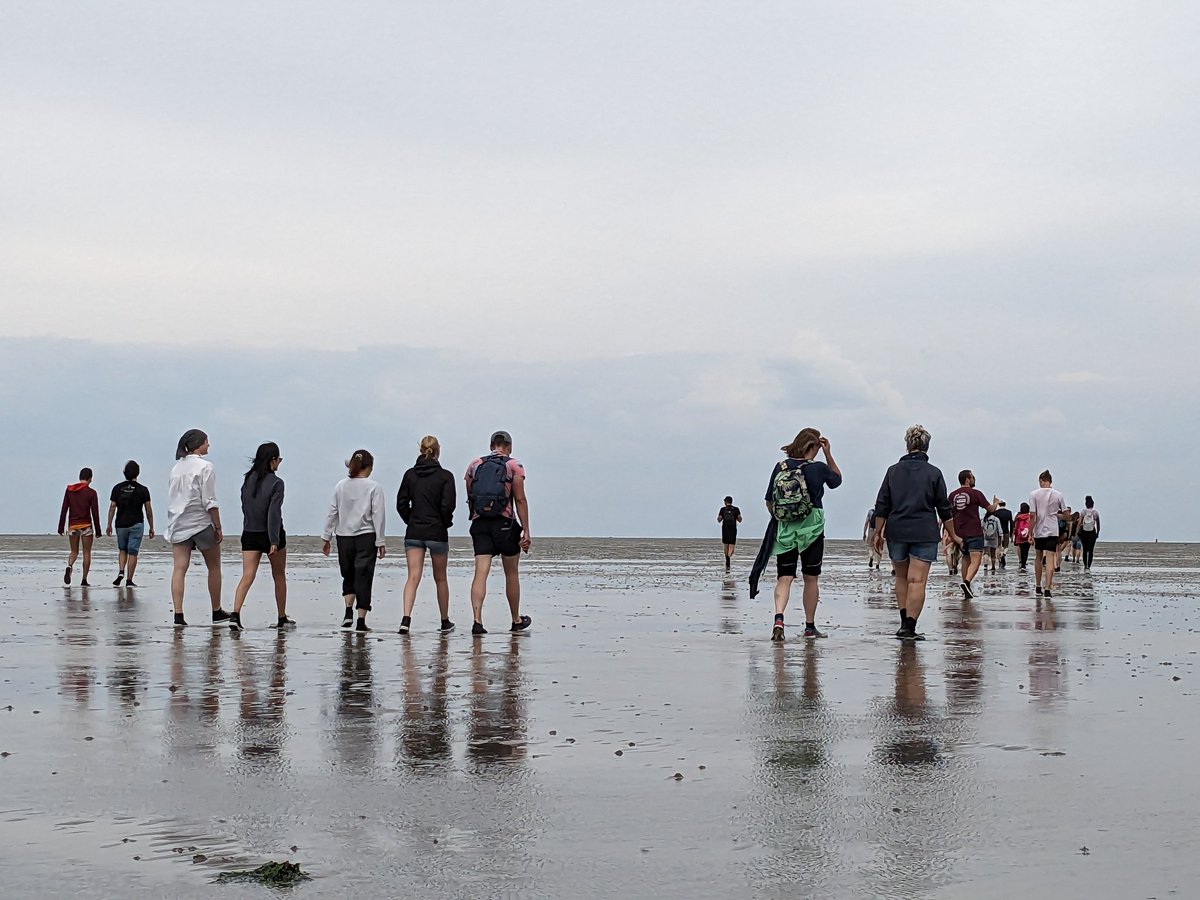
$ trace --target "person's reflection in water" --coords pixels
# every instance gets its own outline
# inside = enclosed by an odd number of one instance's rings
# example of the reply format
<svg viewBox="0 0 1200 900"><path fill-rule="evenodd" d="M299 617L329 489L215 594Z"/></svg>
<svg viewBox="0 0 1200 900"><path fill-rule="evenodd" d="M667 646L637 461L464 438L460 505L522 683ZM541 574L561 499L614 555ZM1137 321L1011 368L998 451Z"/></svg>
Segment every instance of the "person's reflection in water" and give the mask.
<svg viewBox="0 0 1200 900"><path fill-rule="evenodd" d="M452 759L452 747L449 714L447 700L449 634L439 632L433 658L428 670L429 678L428 684L423 686L418 658L411 642L403 641L401 650L404 682L403 691L404 714L401 719L399 753L401 761L416 771L445 772Z"/></svg>
<svg viewBox="0 0 1200 900"><path fill-rule="evenodd" d="M1067 684L1064 674L1067 662L1061 658L1060 644L1057 636L1045 637L1040 636L1058 630L1056 610L1052 601L1039 599L1034 610L1033 630L1039 637L1031 642L1028 656L1029 678L1029 696L1044 712L1058 709L1065 698Z"/></svg>
<svg viewBox="0 0 1200 900"><path fill-rule="evenodd" d="M979 714L982 710L984 659L984 643L981 638L982 616L979 605L965 602L961 604L948 604L942 608L942 629L947 636L944 641L945 663L945 686L948 714L953 717Z"/></svg>
<svg viewBox="0 0 1200 900"><path fill-rule="evenodd" d="M229 634L223 630L214 629L205 646L203 686L200 696L199 712L200 722L216 729L220 723L220 695L224 680L221 663L222 640Z"/></svg>
<svg viewBox="0 0 1200 900"><path fill-rule="evenodd" d="M735 634L742 632L737 606L737 600L738 596L736 584L733 579L727 578L722 583L722 588L720 596L722 617L720 627L721 633Z"/></svg>
<svg viewBox="0 0 1200 900"><path fill-rule="evenodd" d="M164 740L168 755L180 758L214 753L217 747L219 710L219 655L221 634L214 632L204 637L203 649L193 651L193 655L199 654L202 666L190 664L188 649L189 642L183 629L172 630L169 652L170 696L166 710L168 719ZM190 635L192 644L197 640L194 630Z"/></svg>
<svg viewBox="0 0 1200 900"><path fill-rule="evenodd" d="M375 711L371 657L372 648L366 633L351 632L345 635L343 644L337 696L334 741L340 764L352 771L365 771L374 767L378 741L378 732Z"/></svg>
<svg viewBox="0 0 1200 900"><path fill-rule="evenodd" d="M284 701L286 685L286 645L285 632L281 630L276 634L268 659L269 674L259 664L259 653L241 633L231 631L235 669L240 689L238 739L239 754L243 760L273 760L281 754L285 738L283 723Z"/></svg>
<svg viewBox="0 0 1200 900"><path fill-rule="evenodd" d="M127 710L132 709L138 701L137 694L145 688L148 678L146 671L141 667L140 630L136 615L135 605L125 588L120 588L117 592L115 633L113 642L116 649L115 658L108 675L108 685L110 693Z"/></svg>
<svg viewBox="0 0 1200 900"><path fill-rule="evenodd" d="M59 670L60 691L63 695L72 697L80 706L87 707L90 702L95 675L93 651L97 641L88 588L83 588L78 599L71 595L67 595L66 612L63 630L56 632L58 641L63 650L63 655Z"/></svg>
<svg viewBox="0 0 1200 900"><path fill-rule="evenodd" d="M468 751L469 756L479 764L502 762L523 761L527 752L526 724L520 663L521 638L513 635L500 672L491 671L482 641L473 642L471 665L471 682Z"/></svg>
<svg viewBox="0 0 1200 900"><path fill-rule="evenodd" d="M897 648L897 657L894 699L888 720L889 730L877 751L880 761L886 764L905 766L925 766L938 762L940 753L934 733L937 723L929 716L925 670L919 651L914 644L905 642Z"/></svg>

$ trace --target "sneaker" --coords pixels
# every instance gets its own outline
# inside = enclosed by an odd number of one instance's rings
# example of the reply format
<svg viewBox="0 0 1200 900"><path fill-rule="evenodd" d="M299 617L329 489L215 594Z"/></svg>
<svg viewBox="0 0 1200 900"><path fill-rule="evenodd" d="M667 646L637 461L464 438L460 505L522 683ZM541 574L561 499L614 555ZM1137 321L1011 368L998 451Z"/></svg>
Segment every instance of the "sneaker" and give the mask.
<svg viewBox="0 0 1200 900"><path fill-rule="evenodd" d="M1043 596L1043 590L1040 585L1035 588L1035 596L1039 597Z"/></svg>
<svg viewBox="0 0 1200 900"><path fill-rule="evenodd" d="M965 600L970 600L975 598L970 585L968 582L961 582L960 586Z"/></svg>
<svg viewBox="0 0 1200 900"><path fill-rule="evenodd" d="M1052 598L1052 593L1050 589L1045 589L1043 593L1044 597L1048 599Z"/></svg>
<svg viewBox="0 0 1200 900"><path fill-rule="evenodd" d="M231 617L231 614L223 609L218 609L212 612L212 624L215 626L221 625L229 621Z"/></svg>
<svg viewBox="0 0 1200 900"><path fill-rule="evenodd" d="M519 621L512 623L510 630L512 632L519 632L527 630L531 624L531 617L527 615L522 615Z"/></svg>
<svg viewBox="0 0 1200 900"><path fill-rule="evenodd" d="M481 622L474 622L472 626L472 635L483 635L488 633Z"/></svg>
<svg viewBox="0 0 1200 900"><path fill-rule="evenodd" d="M804 637L808 639L827 638L826 634L821 632L814 626L805 626Z"/></svg>
<svg viewBox="0 0 1200 900"><path fill-rule="evenodd" d="M442 632L449 632L454 630L456 626L454 622L448 619L444 619L441 623L440 630Z"/></svg>
<svg viewBox="0 0 1200 900"><path fill-rule="evenodd" d="M87 579L86 578L82 580L81 579L80 586L83 587L89 587L91 586Z"/></svg>
<svg viewBox="0 0 1200 900"><path fill-rule="evenodd" d="M411 620L411 616L403 616L398 631L399 634L407 634L410 632Z"/></svg>
<svg viewBox="0 0 1200 900"><path fill-rule="evenodd" d="M296 627L296 622L285 615L277 618L277 622L269 627L279 629L287 629Z"/></svg>
<svg viewBox="0 0 1200 900"><path fill-rule="evenodd" d="M112 583L114 587L118 587L122 584L124 577L123 573L118 575Z"/></svg>
<svg viewBox="0 0 1200 900"><path fill-rule="evenodd" d="M126 583L126 587L129 588L135 588L140 587L132 581L127 581Z"/></svg>
<svg viewBox="0 0 1200 900"><path fill-rule="evenodd" d="M923 633L916 632L915 628L911 627L903 627L897 632L897 636L900 640L909 641L923 641L926 639Z"/></svg>
<svg viewBox="0 0 1200 900"><path fill-rule="evenodd" d="M182 613L175 613L174 616L173 627L177 629L187 627L187 624Z"/></svg>
<svg viewBox="0 0 1200 900"><path fill-rule="evenodd" d="M895 634L896 638L903 638L905 634L906 630L905 626L902 624Z"/></svg>
<svg viewBox="0 0 1200 900"><path fill-rule="evenodd" d="M229 613L228 619L230 630L235 633L244 630L240 618L240 613L236 612Z"/></svg>
<svg viewBox="0 0 1200 900"><path fill-rule="evenodd" d="M354 616L352 607L346 607L344 617L341 623L341 628L347 630L354 628Z"/></svg>
<svg viewBox="0 0 1200 900"><path fill-rule="evenodd" d="M771 635L771 640L779 642L784 640L784 622L782 618L777 618L774 622Z"/></svg>
<svg viewBox="0 0 1200 900"><path fill-rule="evenodd" d="M63 583L66 585L70 585L72 576L72 567L68 566L65 569Z"/></svg>
<svg viewBox="0 0 1200 900"><path fill-rule="evenodd" d="M373 629L367 626L365 618L359 618L356 623L354 630L357 632L369 632Z"/></svg>

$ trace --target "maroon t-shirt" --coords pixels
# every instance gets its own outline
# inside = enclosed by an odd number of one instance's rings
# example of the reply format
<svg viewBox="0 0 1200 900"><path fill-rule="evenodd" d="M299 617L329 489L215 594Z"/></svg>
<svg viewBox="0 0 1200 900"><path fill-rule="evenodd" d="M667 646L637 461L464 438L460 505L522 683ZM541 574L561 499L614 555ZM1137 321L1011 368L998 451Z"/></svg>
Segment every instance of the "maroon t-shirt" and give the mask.
<svg viewBox="0 0 1200 900"><path fill-rule="evenodd" d="M976 489L963 486L951 492L948 499L953 512L954 530L959 537L981 537L984 535L979 512L987 509L989 503L984 494Z"/></svg>

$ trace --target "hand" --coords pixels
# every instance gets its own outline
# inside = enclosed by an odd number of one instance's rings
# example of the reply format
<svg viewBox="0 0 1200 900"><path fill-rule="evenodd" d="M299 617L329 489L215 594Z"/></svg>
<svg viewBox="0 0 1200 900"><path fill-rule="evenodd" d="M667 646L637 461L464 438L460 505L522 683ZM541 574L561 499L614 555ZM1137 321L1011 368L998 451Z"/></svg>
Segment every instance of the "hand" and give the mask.
<svg viewBox="0 0 1200 900"><path fill-rule="evenodd" d="M223 541L223 532L221 528L215 528L216 537L216 541L219 546Z"/></svg>
<svg viewBox="0 0 1200 900"><path fill-rule="evenodd" d="M113 530L111 526L107 526L105 533L106 535L111 537L113 534Z"/></svg>
<svg viewBox="0 0 1200 900"><path fill-rule="evenodd" d="M150 529L147 539L152 540L156 537L156 532L152 529Z"/></svg>
<svg viewBox="0 0 1200 900"><path fill-rule="evenodd" d="M529 553L532 545L531 535L527 533L524 533L519 543L520 549L527 554Z"/></svg>
<svg viewBox="0 0 1200 900"><path fill-rule="evenodd" d="M278 550L278 545L272 544L268 552L269 557L274 555Z"/></svg>
<svg viewBox="0 0 1200 900"><path fill-rule="evenodd" d="M877 537L874 541L874 548L876 553L882 556L884 548L884 539L881 537Z"/></svg>
<svg viewBox="0 0 1200 900"><path fill-rule="evenodd" d="M957 535L956 534L953 538L954 543L958 545L960 549L965 546L964 539Z"/></svg>
<svg viewBox="0 0 1200 900"><path fill-rule="evenodd" d="M331 544L329 540L324 540L322 543L322 549L321 551L324 556L329 557L331 550Z"/></svg>
<svg viewBox="0 0 1200 900"><path fill-rule="evenodd" d="M820 439L820 444L821 448L827 457L830 452L830 443L827 437L822 436Z"/></svg>
<svg viewBox="0 0 1200 900"><path fill-rule="evenodd" d="M384 559L386 555L386 545L379 545L377 549L377 555L378 559Z"/></svg>

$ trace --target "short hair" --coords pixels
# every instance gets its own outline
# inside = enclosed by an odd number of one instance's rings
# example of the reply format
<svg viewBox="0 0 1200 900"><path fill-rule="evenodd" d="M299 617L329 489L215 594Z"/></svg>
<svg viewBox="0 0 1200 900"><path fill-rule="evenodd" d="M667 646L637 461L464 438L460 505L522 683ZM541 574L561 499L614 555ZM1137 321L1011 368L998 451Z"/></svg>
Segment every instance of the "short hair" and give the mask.
<svg viewBox="0 0 1200 900"><path fill-rule="evenodd" d="M733 499L731 496L727 496L724 498L724 502L728 503L732 503Z"/></svg>
<svg viewBox="0 0 1200 900"><path fill-rule="evenodd" d="M907 452L927 451L931 441L931 435L921 424L916 424L907 429L905 433L905 441Z"/></svg>
<svg viewBox="0 0 1200 900"><path fill-rule="evenodd" d="M960 485L965 485L967 480L972 474L971 470L966 469L959 471L958 477Z"/></svg>
<svg viewBox="0 0 1200 900"><path fill-rule="evenodd" d="M1051 484L1053 483L1051 474L1048 469L1039 474L1039 481L1044 481Z"/></svg>
<svg viewBox="0 0 1200 900"><path fill-rule="evenodd" d="M1031 511L1028 502L1022 502L1019 509L1020 513L1027 514Z"/></svg>
<svg viewBox="0 0 1200 900"><path fill-rule="evenodd" d="M93 477L93 470L89 467L83 467L79 473L79 481L90 481Z"/></svg>
<svg viewBox="0 0 1200 900"><path fill-rule="evenodd" d="M134 480L140 475L140 466L136 461L130 460L124 465L123 473L126 480Z"/></svg>

